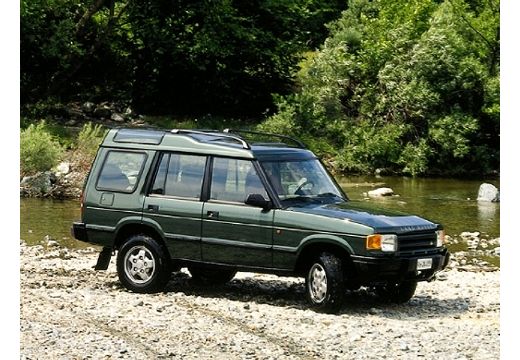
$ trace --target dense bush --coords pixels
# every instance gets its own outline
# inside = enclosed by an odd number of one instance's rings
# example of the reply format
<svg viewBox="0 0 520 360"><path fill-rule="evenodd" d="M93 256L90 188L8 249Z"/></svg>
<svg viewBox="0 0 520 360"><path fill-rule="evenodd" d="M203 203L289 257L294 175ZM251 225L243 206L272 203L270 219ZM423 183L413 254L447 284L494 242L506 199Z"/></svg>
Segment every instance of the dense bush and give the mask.
<svg viewBox="0 0 520 360"><path fill-rule="evenodd" d="M77 171L80 170L85 172L89 170L97 152L99 146L103 140L106 132L101 125L93 125L90 123L86 123L82 128L78 135L77 140L72 152L72 161Z"/></svg>
<svg viewBox="0 0 520 360"><path fill-rule="evenodd" d="M338 17L347 4L342 0L266 0L244 1L222 0L210 1L172 0L22 0L20 8L21 46L21 103L33 103L51 96L64 102L71 99L108 100L131 100L138 111L148 113L222 114L259 115L268 107L272 107L271 92L287 93L291 90L292 71L297 63L301 52L319 46L327 35L325 23Z"/></svg>
<svg viewBox="0 0 520 360"><path fill-rule="evenodd" d="M298 80L300 87L296 94L278 101L279 112L260 127L322 140L311 145L320 151L332 144L334 164L341 171L369 172L380 166L413 175L439 172L445 174L485 173L498 168L499 156L499 4L482 0L467 2L460 0L441 1L427 0L352 0L341 18L331 25L331 34L322 48L303 65Z"/></svg>
<svg viewBox="0 0 520 360"><path fill-rule="evenodd" d="M58 141L52 137L45 127L45 122L41 122L38 124L31 124L25 129L21 131L20 138L20 170L22 175L30 175L41 171L45 171L49 170L57 164L63 152L62 148Z"/></svg>

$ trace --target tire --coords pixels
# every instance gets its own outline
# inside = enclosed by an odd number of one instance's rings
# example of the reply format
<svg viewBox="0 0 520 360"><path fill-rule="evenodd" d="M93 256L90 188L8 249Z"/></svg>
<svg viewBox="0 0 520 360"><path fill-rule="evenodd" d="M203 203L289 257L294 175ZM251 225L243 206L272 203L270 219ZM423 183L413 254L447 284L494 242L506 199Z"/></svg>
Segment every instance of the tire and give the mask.
<svg viewBox="0 0 520 360"><path fill-rule="evenodd" d="M210 285L220 285L231 281L236 274L236 271L227 269L220 268L206 267L199 267L194 266L190 267L187 267L192 277L193 281L199 284Z"/></svg>
<svg viewBox="0 0 520 360"><path fill-rule="evenodd" d="M333 254L324 252L317 257L311 264L306 276L306 295L307 299L313 308L319 311L330 313L337 313L341 307L343 302L345 287L343 273L343 265L340 258Z"/></svg>
<svg viewBox="0 0 520 360"><path fill-rule="evenodd" d="M405 303L413 297L416 290L417 285L417 281L405 281L401 283L389 283L383 286L377 287L376 290L377 295L387 302L399 304Z"/></svg>
<svg viewBox="0 0 520 360"><path fill-rule="evenodd" d="M171 275L170 258L166 251L156 240L149 236L142 234L138 234L128 238L118 251L117 262L117 270L120 281L126 288L134 292L141 293L151 293L163 290L169 280Z"/></svg>

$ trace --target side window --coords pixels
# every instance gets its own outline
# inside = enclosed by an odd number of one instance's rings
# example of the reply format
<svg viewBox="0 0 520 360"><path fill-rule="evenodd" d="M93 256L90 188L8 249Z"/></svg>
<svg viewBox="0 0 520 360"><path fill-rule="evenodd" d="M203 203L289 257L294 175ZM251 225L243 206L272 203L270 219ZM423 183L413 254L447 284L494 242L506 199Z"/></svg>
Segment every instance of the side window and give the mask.
<svg viewBox="0 0 520 360"><path fill-rule="evenodd" d="M217 200L244 203L248 195L253 193L260 194L266 199L268 199L268 195L251 161L222 158L214 158L213 167L210 200Z"/></svg>
<svg viewBox="0 0 520 360"><path fill-rule="evenodd" d="M151 193L171 196L193 198L200 198L206 160L205 156L174 154L165 153L162 156L159 166L152 188Z"/></svg>
<svg viewBox="0 0 520 360"><path fill-rule="evenodd" d="M134 191L140 175L146 156L144 153L138 153L122 151L109 151L106 157L97 182L96 187L99 190L105 190L130 193Z"/></svg>

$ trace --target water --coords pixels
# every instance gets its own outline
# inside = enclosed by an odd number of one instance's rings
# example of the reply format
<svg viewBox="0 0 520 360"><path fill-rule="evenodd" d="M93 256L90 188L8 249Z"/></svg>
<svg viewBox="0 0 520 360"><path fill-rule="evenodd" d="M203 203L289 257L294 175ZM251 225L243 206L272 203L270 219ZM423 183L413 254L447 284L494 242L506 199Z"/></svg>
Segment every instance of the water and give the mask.
<svg viewBox="0 0 520 360"><path fill-rule="evenodd" d="M24 198L20 198L20 238L30 245L45 244L44 238L48 235L52 239L57 241L62 245L71 248L83 248L89 246L74 239L69 232L73 222L80 219L80 205L79 200L57 200Z"/></svg>
<svg viewBox="0 0 520 360"><path fill-rule="evenodd" d="M443 225L447 234L452 236L457 235L465 231L473 232L478 231L485 237L495 238L500 236L500 203L476 202L480 184L484 181L474 180L442 179L433 179L398 177L370 177L345 177L336 179L351 199L365 201L380 207L398 210L402 212L418 215L432 221ZM397 196L378 198L369 198L363 194L378 187L391 187ZM499 180L489 181L485 180L499 188Z"/></svg>
<svg viewBox="0 0 520 360"><path fill-rule="evenodd" d="M452 179L423 179L399 177L375 177L347 177L337 178L340 184L351 199L365 201L380 207L384 207L421 216L432 221L443 224L448 235L457 235L464 231L478 231L483 235L492 238L500 236L500 205L496 203L478 203L476 199L481 181L456 180ZM72 238L70 234L70 228L73 221L80 219L80 208L78 200L69 200L63 201L43 199L20 199L20 237L31 245L46 243L43 238L47 235L64 246L72 248L81 248L89 246ZM388 198L368 198L363 194L377 187L391 187L398 196ZM498 181L487 181L498 187Z"/></svg>

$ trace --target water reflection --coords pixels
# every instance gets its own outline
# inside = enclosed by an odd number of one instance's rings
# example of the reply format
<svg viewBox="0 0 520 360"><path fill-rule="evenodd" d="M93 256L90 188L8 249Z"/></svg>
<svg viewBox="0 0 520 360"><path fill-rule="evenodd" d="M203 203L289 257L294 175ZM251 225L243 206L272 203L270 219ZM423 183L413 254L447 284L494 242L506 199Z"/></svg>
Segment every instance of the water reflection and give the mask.
<svg viewBox="0 0 520 360"><path fill-rule="evenodd" d="M481 223L488 222L494 222L497 218L498 207L499 207L498 203L488 202L478 201L477 203L479 220Z"/></svg>

